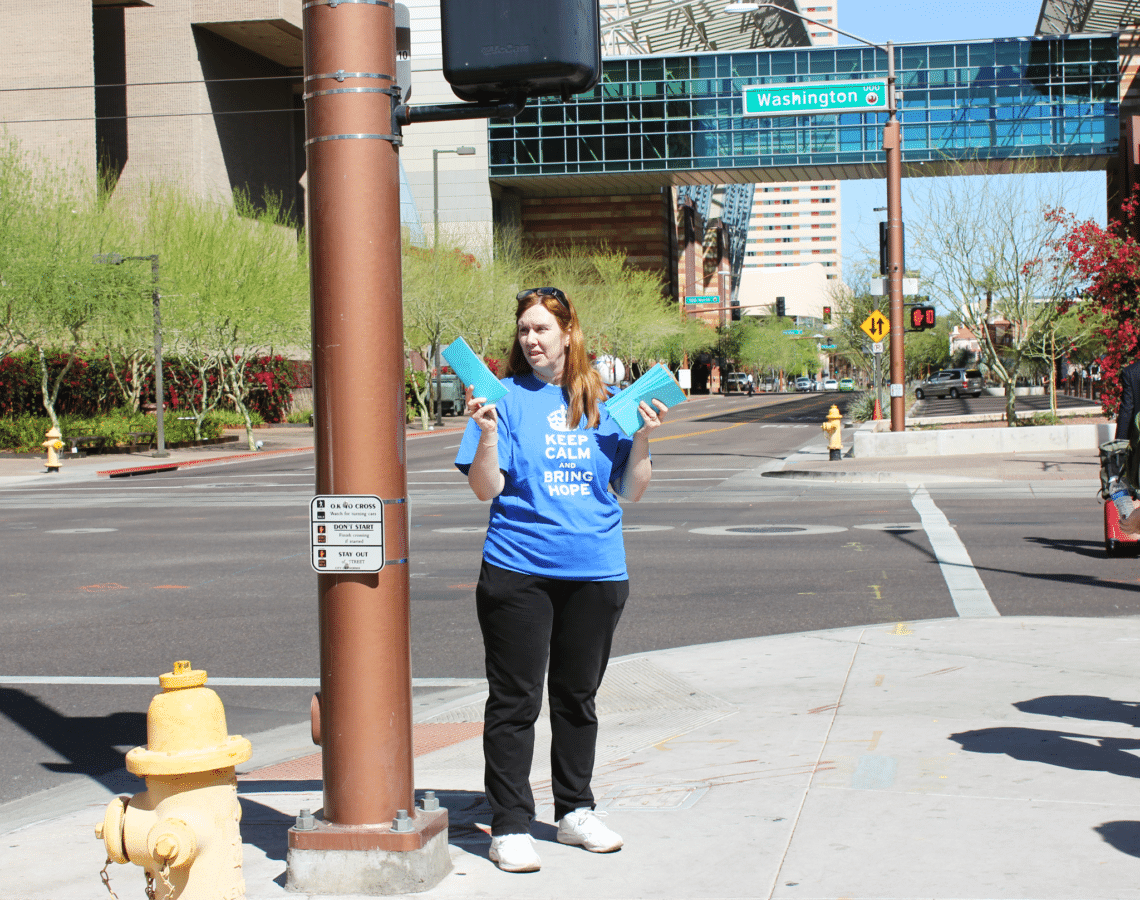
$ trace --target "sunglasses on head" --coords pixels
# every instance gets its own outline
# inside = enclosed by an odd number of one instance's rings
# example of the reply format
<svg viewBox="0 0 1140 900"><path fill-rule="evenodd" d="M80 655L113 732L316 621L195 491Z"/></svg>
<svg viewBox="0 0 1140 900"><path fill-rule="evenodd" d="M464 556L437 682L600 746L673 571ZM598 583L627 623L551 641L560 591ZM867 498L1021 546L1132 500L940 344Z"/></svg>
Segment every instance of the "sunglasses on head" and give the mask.
<svg viewBox="0 0 1140 900"><path fill-rule="evenodd" d="M568 312L570 307L567 299L565 295L560 289L552 287L543 287L539 288L526 289L518 293L516 297L516 301L521 301L531 294L537 294L541 296L553 296Z"/></svg>

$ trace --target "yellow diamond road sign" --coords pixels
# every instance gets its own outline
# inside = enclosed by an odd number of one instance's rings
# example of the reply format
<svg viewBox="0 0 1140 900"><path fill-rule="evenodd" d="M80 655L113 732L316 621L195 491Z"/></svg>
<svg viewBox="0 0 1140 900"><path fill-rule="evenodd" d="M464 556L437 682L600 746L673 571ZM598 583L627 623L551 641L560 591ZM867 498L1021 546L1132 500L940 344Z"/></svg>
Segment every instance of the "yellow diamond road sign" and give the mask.
<svg viewBox="0 0 1140 900"><path fill-rule="evenodd" d="M889 332L889 321L880 310L874 310L861 325L862 330L875 342L883 341L884 336Z"/></svg>

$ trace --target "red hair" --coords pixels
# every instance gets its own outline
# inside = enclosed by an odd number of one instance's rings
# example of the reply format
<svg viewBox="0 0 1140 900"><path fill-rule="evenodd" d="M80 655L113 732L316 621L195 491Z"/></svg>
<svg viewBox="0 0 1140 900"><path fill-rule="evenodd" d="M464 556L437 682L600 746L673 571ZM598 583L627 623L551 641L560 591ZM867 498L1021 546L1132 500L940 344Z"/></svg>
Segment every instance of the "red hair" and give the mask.
<svg viewBox="0 0 1140 900"><path fill-rule="evenodd" d="M568 404L567 426L578 428L584 414L587 419L587 428L597 428L600 422L600 406L608 397L608 392L599 374L590 363L581 326L573 306L567 298L565 306L556 296L530 291L517 302L516 323L529 308L540 304L555 317L563 333L570 334L562 376L562 390ZM532 373L532 368L520 344L517 334L507 361L506 375Z"/></svg>

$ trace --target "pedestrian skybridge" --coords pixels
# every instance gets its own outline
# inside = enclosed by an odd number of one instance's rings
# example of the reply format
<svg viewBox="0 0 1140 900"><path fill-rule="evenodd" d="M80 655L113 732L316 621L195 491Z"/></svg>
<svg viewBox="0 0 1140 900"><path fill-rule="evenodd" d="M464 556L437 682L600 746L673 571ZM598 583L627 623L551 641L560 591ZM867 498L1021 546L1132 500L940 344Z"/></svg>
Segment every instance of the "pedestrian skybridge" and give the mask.
<svg viewBox="0 0 1140 900"><path fill-rule="evenodd" d="M887 78L887 53L870 47L776 49L663 57L607 58L598 86L567 101L541 97L512 120L492 120L490 127L490 180L528 195L646 192L669 184L726 184L886 177L882 137L883 112L750 117L743 115L742 88L752 85ZM1116 153L1119 133L1117 36L1081 35L899 45L894 48L906 176L1009 170L1012 160L1036 160L1045 168L1072 170L1103 169Z"/></svg>

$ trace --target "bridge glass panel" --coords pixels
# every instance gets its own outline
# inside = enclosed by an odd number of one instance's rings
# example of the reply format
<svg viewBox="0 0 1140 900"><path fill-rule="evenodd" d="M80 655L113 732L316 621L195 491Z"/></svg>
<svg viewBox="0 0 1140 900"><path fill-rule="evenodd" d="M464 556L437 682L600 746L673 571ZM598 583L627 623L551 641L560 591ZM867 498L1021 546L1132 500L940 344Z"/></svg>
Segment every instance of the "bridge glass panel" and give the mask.
<svg viewBox="0 0 1140 900"><path fill-rule="evenodd" d="M881 172L883 113L852 113L759 118L743 116L742 88L756 84L886 78L886 53L871 47L788 49L662 57L624 57L604 60L601 81L592 91L569 99L538 98L513 120L490 121L490 178L663 171L717 171L722 182L732 170L772 168L829 169L843 177L864 177ZM904 163L945 163L950 160L980 161L1024 157L1107 157L1117 152L1119 71L1116 36L1018 38L899 46L895 48Z"/></svg>

